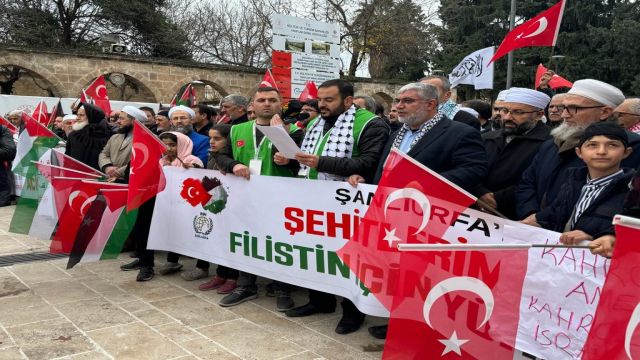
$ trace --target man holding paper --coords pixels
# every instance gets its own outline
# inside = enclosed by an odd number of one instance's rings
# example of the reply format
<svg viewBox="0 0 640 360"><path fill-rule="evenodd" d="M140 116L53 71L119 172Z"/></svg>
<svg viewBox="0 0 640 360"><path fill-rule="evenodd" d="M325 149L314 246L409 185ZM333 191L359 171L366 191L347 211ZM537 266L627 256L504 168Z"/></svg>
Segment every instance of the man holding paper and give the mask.
<svg viewBox="0 0 640 360"><path fill-rule="evenodd" d="M263 133L257 129L257 125L268 126L282 126L282 121L278 115L281 111L281 96L275 88L263 87L258 89L253 99L252 103L257 119L232 126L227 144L226 151L215 153L213 156L220 169L226 172L249 179L251 175L285 176L292 177L296 174L298 165L294 162L284 165L277 165L273 159L277 149ZM256 275L241 272L237 281L238 287L231 293L221 299L219 304L224 307L234 306L257 297ZM275 287L277 299L277 311L287 311L294 306L286 284L276 283ZM296 144L300 144L304 135L303 131L292 124L288 129L289 134ZM232 154L231 158L228 154Z"/></svg>

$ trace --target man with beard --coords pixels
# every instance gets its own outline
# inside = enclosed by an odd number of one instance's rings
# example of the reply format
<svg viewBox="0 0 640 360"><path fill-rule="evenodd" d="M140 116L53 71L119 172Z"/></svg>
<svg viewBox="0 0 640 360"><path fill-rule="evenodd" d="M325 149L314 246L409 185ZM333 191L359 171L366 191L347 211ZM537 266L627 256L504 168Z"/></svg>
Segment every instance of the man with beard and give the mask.
<svg viewBox="0 0 640 360"><path fill-rule="evenodd" d="M640 133L640 98L631 98L626 100L619 106L615 110L614 115L619 125L632 132L637 134Z"/></svg>
<svg viewBox="0 0 640 360"><path fill-rule="evenodd" d="M309 124L301 148L303 152L296 155L296 159L301 165L299 176L316 180L345 181L351 174L360 174L370 183L380 159L382 148L389 135L389 127L384 121L365 109L357 109L353 102L354 89L352 84L344 80L337 79L325 81L318 89L318 103L321 116ZM302 317L320 313L333 313L337 304L335 295L309 289L309 303L286 312L287 317ZM336 327L335 332L339 334L347 334L357 331L363 323L365 317L350 300L344 299L342 303L343 315ZM277 153L274 162L285 165L289 161Z"/></svg>
<svg viewBox="0 0 640 360"><path fill-rule="evenodd" d="M120 113L117 121L118 125L117 133L111 136L109 140L100 154L99 159L99 165L101 170L113 179L120 179L124 178L126 168L131 158L132 146L132 134L134 121L137 120L143 123L148 119L144 111L132 106L125 106Z"/></svg>
<svg viewBox="0 0 640 360"><path fill-rule="evenodd" d="M487 178L473 191L487 206L497 210L511 219L516 219L515 206L515 189L521 179L522 174L535 156L540 145L549 138L550 129L541 121L544 111L550 99L546 94L535 90L522 88L511 88L501 106L500 112L503 125L503 129L484 133L482 136L489 161L489 170Z"/></svg>
<svg viewBox="0 0 640 360"><path fill-rule="evenodd" d="M380 181L384 163L392 148L396 148L465 190L469 191L486 176L487 168L487 158L482 143L480 132L471 127L449 119L439 110L438 103L439 94L435 86L423 83L408 83L400 89L394 102L398 111L398 117L403 126L398 130L391 134L384 147L374 180L375 185ZM381 339L386 337L387 325L369 328L370 335ZM356 173L348 178L348 182L353 186L366 182L366 177Z"/></svg>
<svg viewBox="0 0 640 360"><path fill-rule="evenodd" d="M170 109L168 114L174 128L173 130L180 132L188 136L193 141L193 147L192 154L203 160L203 164L207 163L208 152L209 148L209 137L197 133L194 129L192 123L195 116L195 112L187 106L179 105Z"/></svg>
<svg viewBox="0 0 640 360"><path fill-rule="evenodd" d="M508 92L508 90L501 90L493 103L492 110L492 115L491 120L494 130L499 130L502 126L500 110Z"/></svg>
<svg viewBox="0 0 640 360"><path fill-rule="evenodd" d="M171 130L172 126L167 110L161 110L156 114L155 119L156 123L155 134L158 135L162 133L162 132L169 131Z"/></svg>
<svg viewBox="0 0 640 360"><path fill-rule="evenodd" d="M546 125L552 128L556 128L562 124L563 120L561 115L563 110L562 104L565 94L557 94L552 97L548 107L547 116L548 121L547 121Z"/></svg>
<svg viewBox="0 0 640 360"><path fill-rule="evenodd" d="M243 123L248 121L247 109L248 103L247 98L241 95L237 94L231 94L222 99L220 107L221 114L223 114L225 119L220 121L223 123L229 123L235 125Z"/></svg>
<svg viewBox="0 0 640 360"><path fill-rule="evenodd" d="M549 205L557 196L562 184L566 183L567 168L584 166L576 154L575 149L583 132L590 124L600 121L611 121L614 111L625 99L624 94L617 88L609 84L593 79L577 80L562 102L563 108L562 112L563 124L552 130L551 134L553 138L548 140L540 146L538 153L524 173L516 192L517 215L519 219L525 219L525 223L535 220L535 213ZM640 165L640 135L629 133L629 144L633 149L632 153L623 161L622 166L636 168Z"/></svg>
<svg viewBox="0 0 640 360"><path fill-rule="evenodd" d="M96 169L100 169L99 164L99 156L112 134L107 124L105 113L97 106L86 103L81 103L76 114L77 118L72 127L73 131L68 136L65 154L83 163Z"/></svg>
<svg viewBox="0 0 640 360"><path fill-rule="evenodd" d="M282 111L281 96L277 89L269 87L262 87L257 90L252 102L257 119L232 126L225 151L217 152L213 157L221 170L249 179L252 175L295 177L297 170L297 164L279 164L274 161L274 155L277 151L271 142L257 129L256 125L266 126L283 124L278 114ZM237 281L237 287L229 294L220 300L219 305L225 307L234 306L257 297L256 275L241 271ZM294 302L290 295L290 286L276 281L273 286L275 291L277 311L286 311L294 307ZM299 145L304 135L303 131L292 124L288 129L290 137Z"/></svg>

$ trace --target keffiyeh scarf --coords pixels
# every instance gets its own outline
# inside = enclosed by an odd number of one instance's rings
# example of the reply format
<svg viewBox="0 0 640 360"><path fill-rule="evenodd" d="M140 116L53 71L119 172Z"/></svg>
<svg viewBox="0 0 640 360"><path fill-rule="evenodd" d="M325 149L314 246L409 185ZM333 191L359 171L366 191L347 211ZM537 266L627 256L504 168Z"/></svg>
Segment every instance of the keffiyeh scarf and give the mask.
<svg viewBox="0 0 640 360"><path fill-rule="evenodd" d="M418 143L423 136L435 126L438 122L444 118L443 114L438 112L433 118L422 124L418 131L420 132L411 143L409 149L410 151L414 145ZM399 148L406 133L406 132L410 130L408 125L404 124L398 132L396 136L392 145L393 148Z"/></svg>

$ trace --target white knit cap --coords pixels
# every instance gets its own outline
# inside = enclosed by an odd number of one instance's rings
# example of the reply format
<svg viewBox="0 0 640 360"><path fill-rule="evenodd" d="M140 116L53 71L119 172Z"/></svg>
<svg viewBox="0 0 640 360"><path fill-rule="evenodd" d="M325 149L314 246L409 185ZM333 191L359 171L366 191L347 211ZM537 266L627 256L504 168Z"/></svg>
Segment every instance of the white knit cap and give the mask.
<svg viewBox="0 0 640 360"><path fill-rule="evenodd" d="M504 102L515 103L519 103L529 105L538 109L544 109L549 104L550 100L549 96L539 91L533 89L512 87L509 90L504 101Z"/></svg>
<svg viewBox="0 0 640 360"><path fill-rule="evenodd" d="M145 112L133 106L127 105L122 108L122 111L135 118L139 121L141 122L145 122L147 121L147 117Z"/></svg>
<svg viewBox="0 0 640 360"><path fill-rule="evenodd" d="M479 115L479 113L475 110L471 108L467 107L460 107L460 110L464 111L472 115L477 119L478 119Z"/></svg>
<svg viewBox="0 0 640 360"><path fill-rule="evenodd" d="M68 114L63 117L63 122L66 122L73 121L77 120L77 116L73 114Z"/></svg>
<svg viewBox="0 0 640 360"><path fill-rule="evenodd" d="M190 115L191 119L194 119L195 117L195 112L190 108L186 106L182 105L177 105L179 106L172 107L169 111L169 118L171 118L173 113L176 111L182 111L186 112Z"/></svg>
<svg viewBox="0 0 640 360"><path fill-rule="evenodd" d="M621 90L611 85L601 81L592 79L583 79L574 82L573 87L567 92L570 94L581 96L595 101L601 104L615 109L617 107L624 102L625 96Z"/></svg>

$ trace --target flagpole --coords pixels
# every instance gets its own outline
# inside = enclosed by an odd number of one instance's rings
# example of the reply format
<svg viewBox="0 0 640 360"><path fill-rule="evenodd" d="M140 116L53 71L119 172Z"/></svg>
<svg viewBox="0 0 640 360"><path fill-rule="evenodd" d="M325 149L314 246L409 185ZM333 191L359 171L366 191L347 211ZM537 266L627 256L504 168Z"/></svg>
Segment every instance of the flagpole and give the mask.
<svg viewBox="0 0 640 360"><path fill-rule="evenodd" d="M513 250L535 248L567 248L590 249L589 245L577 245L555 244L514 244L516 243L508 244L412 244L402 243L397 245L399 251L462 251L485 250Z"/></svg>
<svg viewBox="0 0 640 360"><path fill-rule="evenodd" d="M510 88L512 84L513 60L513 50L508 53L507 71L506 90ZM516 0L511 0L511 5L509 19L510 24L509 27L509 31L513 30L515 25L516 5Z"/></svg>

